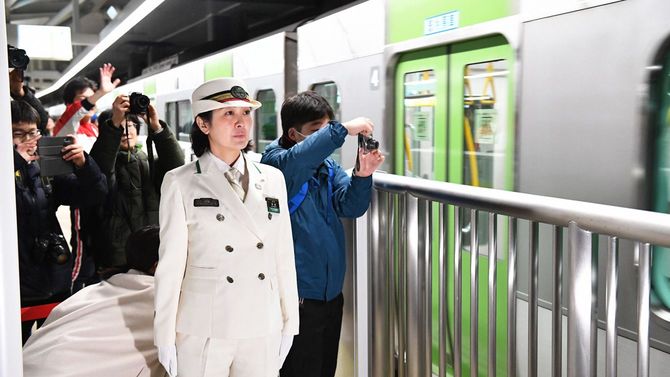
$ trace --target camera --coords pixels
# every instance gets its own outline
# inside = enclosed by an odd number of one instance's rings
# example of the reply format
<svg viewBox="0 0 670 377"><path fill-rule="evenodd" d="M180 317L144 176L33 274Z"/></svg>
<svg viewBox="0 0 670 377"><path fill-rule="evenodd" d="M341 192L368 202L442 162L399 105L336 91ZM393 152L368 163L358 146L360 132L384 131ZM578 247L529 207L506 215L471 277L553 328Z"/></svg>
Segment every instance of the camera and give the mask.
<svg viewBox="0 0 670 377"><path fill-rule="evenodd" d="M363 153L366 154L373 151L378 149L379 147L379 142L375 139L370 136L366 136L362 134L358 134L358 144L359 148L363 149Z"/></svg>
<svg viewBox="0 0 670 377"><path fill-rule="evenodd" d="M130 93L129 99L130 105L129 114L140 115L146 114L148 112L148 108L150 104L150 99L146 95L136 92Z"/></svg>
<svg viewBox="0 0 670 377"><path fill-rule="evenodd" d="M36 260L40 261L40 262L46 258L49 262L60 265L65 264L69 260L71 254L67 242L62 234L50 232L36 237L33 249Z"/></svg>
<svg viewBox="0 0 670 377"><path fill-rule="evenodd" d="M14 47L15 46L8 45L8 58L9 68L12 68L20 70L25 70L30 60L30 59L27 55L25 50Z"/></svg>

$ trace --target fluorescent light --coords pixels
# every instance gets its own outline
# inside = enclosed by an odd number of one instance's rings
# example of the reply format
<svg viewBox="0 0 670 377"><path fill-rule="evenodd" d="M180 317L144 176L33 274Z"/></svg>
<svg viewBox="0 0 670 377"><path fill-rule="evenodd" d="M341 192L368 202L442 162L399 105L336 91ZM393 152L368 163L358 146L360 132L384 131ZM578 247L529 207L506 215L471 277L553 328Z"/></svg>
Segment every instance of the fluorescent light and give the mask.
<svg viewBox="0 0 670 377"><path fill-rule="evenodd" d="M106 13L109 18L113 20L118 14L118 12L114 6L112 5L107 8Z"/></svg>
<svg viewBox="0 0 670 377"><path fill-rule="evenodd" d="M16 44L18 48L25 49L29 57L35 59L48 59L53 60L68 61L72 59L71 31L69 27L57 26L29 25L16 25L17 40Z"/></svg>
<svg viewBox="0 0 670 377"><path fill-rule="evenodd" d="M57 90L66 83L89 64L102 53L125 34L140 21L149 14L157 7L165 1L163 0L146 0L141 4L106 35L102 38L100 42L96 45L70 69L62 75L60 79L55 82L52 86L41 91L36 94L38 98L51 93Z"/></svg>

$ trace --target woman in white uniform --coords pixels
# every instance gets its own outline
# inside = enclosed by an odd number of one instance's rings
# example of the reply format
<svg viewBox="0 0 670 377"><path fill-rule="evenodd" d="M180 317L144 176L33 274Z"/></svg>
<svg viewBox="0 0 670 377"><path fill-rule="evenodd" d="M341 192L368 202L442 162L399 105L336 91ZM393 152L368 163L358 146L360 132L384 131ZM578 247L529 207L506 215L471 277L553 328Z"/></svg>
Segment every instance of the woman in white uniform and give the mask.
<svg viewBox="0 0 670 377"><path fill-rule="evenodd" d="M193 149L198 160L167 173L162 184L159 216L160 238L159 262L155 275L155 298L154 341L159 351L159 359L171 376L276 377L298 329L298 299L291 229L284 178L280 170L246 159L242 151L249 141L252 124L251 112L262 105L250 98L242 81L231 78L210 80L197 88L192 95L192 107L195 119L191 136Z"/></svg>

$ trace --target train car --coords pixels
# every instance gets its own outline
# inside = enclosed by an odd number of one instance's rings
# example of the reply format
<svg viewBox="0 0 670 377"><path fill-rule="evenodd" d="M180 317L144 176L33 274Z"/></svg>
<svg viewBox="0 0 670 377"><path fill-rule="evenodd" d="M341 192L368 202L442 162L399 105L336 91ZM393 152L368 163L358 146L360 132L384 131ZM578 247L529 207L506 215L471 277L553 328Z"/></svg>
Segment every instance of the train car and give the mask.
<svg viewBox="0 0 670 377"><path fill-rule="evenodd" d="M393 140L393 169L396 174L464 184L668 212L667 190L668 66L670 27L660 14L668 14L670 4L665 1L533 1L445 2L390 0L386 2L387 42L384 52L386 73L385 140ZM667 297L670 268L663 249L654 250L651 338L651 375L664 375L670 364L670 338ZM619 299L618 324L620 349L634 350L637 333L636 257L632 245L622 242L619 263ZM528 269L520 268L518 278L518 365L526 365ZM540 328L549 328L553 286L548 278L540 281ZM601 241L598 266L598 319L602 330L604 317L606 247ZM551 235L548 228L541 231L540 276L551 276ZM481 302L479 317L479 371L486 371L486 302ZM506 302L498 300L498 350L506 350ZM470 337L469 324L463 323L462 373L469 374ZM619 375L634 374L635 352L619 352ZM430 342L434 374L437 370L437 307L429 315L433 331ZM528 265L528 233L520 235L519 266ZM551 354L539 354L539 371L551 370ZM506 272L497 276L498 297L505 297ZM502 352L495 367L499 375L507 375L506 357ZM539 334L540 349L551 342L551 333L545 330ZM479 276L480 298L486 293L487 276ZM463 222L461 239L469 240L469 220ZM485 266L486 241L480 243L480 263ZM469 278L469 256L463 258L464 280ZM469 307L469 290L463 289L463 306ZM505 255L499 258L499 271L507 270ZM487 240L487 228L481 227L478 239ZM403 350L397 356L397 368L403 368ZM500 234L498 242L505 250L508 239ZM453 250L453 233L449 235L449 250ZM604 366L604 353L600 352L598 364ZM433 292L438 292L437 281L434 277ZM463 250L469 253L470 248L466 240ZM519 376L529 372L520 366ZM439 266L436 255L432 266ZM468 322L468 311L462 314Z"/></svg>
<svg viewBox="0 0 670 377"><path fill-rule="evenodd" d="M233 75L244 79L264 106L255 113L254 139L258 153L281 133L280 106L284 99L297 91L314 90L328 98L340 121L367 115L377 126L375 135L388 159L384 169L399 175L636 208L668 212L670 132L670 24L661 15L670 14L670 3L665 0L507 0L434 2L430 0L370 0L324 15L314 20L155 75L139 78L101 99L100 109L111 104L115 94L139 91L149 95L188 151L188 135L193 119L189 101L192 90L207 79ZM652 269L651 374L660 377L670 366L670 258L667 250L655 249ZM619 259L619 375L633 375L637 332L636 252L623 240ZM366 369L354 355L367 348L365 318L355 311L353 298L346 302L338 375L347 376ZM528 275L525 268L518 269L518 332L519 348L517 364L524 365L527 330ZM350 255L345 293L365 304L367 260L364 255ZM506 273L498 273L498 375L506 376ZM553 305L551 281L547 279L539 281L540 326L547 326ZM437 373L438 356L437 310L436 303L425 324L433 330L427 340L433 373ZM540 276L549 276L552 268L550 228L541 229ZM605 245L601 241L598 268L598 308L604 308ZM352 137L335 157L346 169L353 166L357 147ZM469 375L469 325L463 324L462 366ZM528 265L528 233L519 234L519 266ZM486 304L480 304L479 334L486 334ZM539 370L549 370L552 355L539 353ZM396 371L406 367L404 354L395 347ZM507 271L506 253L500 253L498 271ZM487 370L482 337L479 371ZM469 221L464 218L461 239L469 240ZM480 242L481 266L486 266L486 242ZM539 344L550 344L550 332L539 333ZM498 244L507 247L506 232L500 232ZM469 292L463 288L464 307L469 307ZM487 240L486 226L480 228L479 240ZM480 290L486 292L486 276L480 276ZM463 258L463 271L468 271L469 257ZM453 250L454 233L449 235L449 250ZM604 309L597 314L602 330ZM453 318L453 296L448 314ZM435 277L432 292L439 292ZM465 241L464 251L469 254L470 246Z"/></svg>

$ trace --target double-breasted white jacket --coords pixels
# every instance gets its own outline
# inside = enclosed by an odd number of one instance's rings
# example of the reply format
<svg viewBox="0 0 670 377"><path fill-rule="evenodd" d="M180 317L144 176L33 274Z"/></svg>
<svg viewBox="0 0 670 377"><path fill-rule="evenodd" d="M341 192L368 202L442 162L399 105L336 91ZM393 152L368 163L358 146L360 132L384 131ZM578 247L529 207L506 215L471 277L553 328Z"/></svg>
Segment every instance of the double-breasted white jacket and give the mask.
<svg viewBox="0 0 670 377"><path fill-rule="evenodd" d="M240 339L297 334L299 327L297 286L291 229L284 178L280 171L270 166L246 160L246 169L249 179L246 200L242 202L213 160L213 156L207 151L198 160L168 172L162 184L159 216L160 228L159 262L155 275L155 300L154 341L157 346L174 345L177 332L209 338Z"/></svg>

